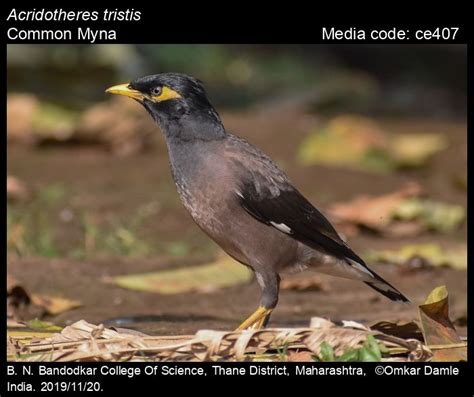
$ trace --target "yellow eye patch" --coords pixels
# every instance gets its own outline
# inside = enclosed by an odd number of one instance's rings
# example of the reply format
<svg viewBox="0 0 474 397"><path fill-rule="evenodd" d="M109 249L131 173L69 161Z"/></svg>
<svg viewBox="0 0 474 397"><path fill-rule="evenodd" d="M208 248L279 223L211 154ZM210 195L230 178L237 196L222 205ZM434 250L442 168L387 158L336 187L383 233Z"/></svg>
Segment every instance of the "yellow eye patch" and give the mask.
<svg viewBox="0 0 474 397"><path fill-rule="evenodd" d="M151 99L155 102L160 102L176 98L181 98L181 95L177 92L173 90L166 86L163 86L160 94L151 96Z"/></svg>

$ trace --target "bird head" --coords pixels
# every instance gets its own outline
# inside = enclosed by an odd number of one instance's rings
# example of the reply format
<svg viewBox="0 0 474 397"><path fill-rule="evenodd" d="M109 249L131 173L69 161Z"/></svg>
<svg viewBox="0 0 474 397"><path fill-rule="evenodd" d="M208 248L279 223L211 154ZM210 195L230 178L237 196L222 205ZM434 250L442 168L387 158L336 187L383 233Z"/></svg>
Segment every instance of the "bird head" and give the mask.
<svg viewBox="0 0 474 397"><path fill-rule="evenodd" d="M142 104L167 135L174 135L185 136L191 134L200 135L207 131L212 135L214 130L221 129L222 125L219 117L208 99L202 83L194 78L183 74L173 73L164 73L137 78L129 83L114 86L107 89L107 93L122 95L132 98ZM196 128L200 124L213 125L220 128Z"/></svg>

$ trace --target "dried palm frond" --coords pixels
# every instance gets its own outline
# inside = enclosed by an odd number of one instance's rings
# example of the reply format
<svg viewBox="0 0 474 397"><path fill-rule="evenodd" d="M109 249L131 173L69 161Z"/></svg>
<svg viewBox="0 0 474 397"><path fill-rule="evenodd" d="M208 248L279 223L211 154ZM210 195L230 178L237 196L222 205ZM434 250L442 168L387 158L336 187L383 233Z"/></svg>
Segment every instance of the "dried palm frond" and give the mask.
<svg viewBox="0 0 474 397"><path fill-rule="evenodd" d="M124 330L107 329L102 325L90 324L83 320L77 322L48 338L32 340L27 344L10 337L8 350L10 355L14 356L17 361L188 361L211 361L226 360L233 361L263 359L265 354L273 354L280 349L306 351L319 356L322 342L331 346L337 356L348 349L361 347L370 335L387 346L408 354L404 360L417 361L427 361L432 353L418 340L406 340L374 331L358 323L346 322L341 326L324 319L313 319L309 328L275 328L229 332L225 331L202 330L193 335L171 336L150 336L135 332L131 333Z"/></svg>

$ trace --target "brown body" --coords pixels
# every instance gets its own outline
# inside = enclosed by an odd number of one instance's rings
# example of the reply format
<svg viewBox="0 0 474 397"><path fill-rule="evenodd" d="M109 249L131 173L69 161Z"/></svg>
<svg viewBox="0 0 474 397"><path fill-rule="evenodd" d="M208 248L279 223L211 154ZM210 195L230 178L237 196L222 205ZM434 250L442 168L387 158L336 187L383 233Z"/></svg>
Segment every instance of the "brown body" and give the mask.
<svg viewBox="0 0 474 397"><path fill-rule="evenodd" d="M370 277L365 273L345 266L345 262L322 251L316 251L294 239L277 228L264 223L256 222L254 217L242 208L240 201L241 187L238 183L243 168L247 165L242 162L240 157L235 156L235 142L248 145L247 149L255 155L257 150L245 141L233 136L224 144L206 143L206 155L194 157L194 143L190 143L188 148L181 147L178 154L173 152L174 148L170 148L170 156L186 156L192 161L186 162L172 162L172 172L181 201L197 225L227 253L236 260L252 268L260 281L259 275L271 269L277 274L297 272L308 268L336 276L364 280ZM259 151L258 156L247 157L247 161L258 162L262 164L248 164L247 167L265 167L270 160ZM275 180L274 196L279 194L278 184L279 180ZM286 175L280 170L282 180L287 180ZM180 168L178 164L187 164ZM179 174L180 178L175 177Z"/></svg>
<svg viewBox="0 0 474 397"><path fill-rule="evenodd" d="M165 73L139 78L130 83L111 87L108 92L130 97L140 102L159 125L167 143L172 173L182 202L200 228L232 257L253 269L262 290L262 295L259 308L241 324L240 329L264 326L278 301L280 273L300 270L308 267L325 273L360 280L392 300L405 302L409 301L399 291L369 269L362 259L343 241L329 221L290 183L289 179L270 158L254 146L226 131L217 113L210 103L200 82L191 77L173 73Z"/></svg>

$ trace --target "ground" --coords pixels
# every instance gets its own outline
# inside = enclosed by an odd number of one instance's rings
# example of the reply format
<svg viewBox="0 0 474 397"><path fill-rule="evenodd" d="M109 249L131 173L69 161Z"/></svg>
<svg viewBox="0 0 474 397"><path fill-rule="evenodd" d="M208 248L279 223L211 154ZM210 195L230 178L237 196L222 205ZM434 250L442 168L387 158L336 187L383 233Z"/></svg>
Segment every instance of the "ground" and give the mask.
<svg viewBox="0 0 474 397"><path fill-rule="evenodd" d="M86 209L96 215L124 220L134 215L137 208L148 203L157 203L156 212L145 221L139 232L158 245L179 241L189 246L185 256L174 257L167 252L145 258L122 257L73 259L65 258L17 257L9 254L8 270L27 290L64 296L82 301L80 308L60 314L50 320L62 325L81 319L92 322L139 329L150 334L191 334L200 329L233 329L258 305L259 289L255 282L207 294L196 293L173 295L163 295L125 290L104 281L108 276L152 271L168 267L195 264L213 257L219 249L203 235L179 203L170 175L165 147L162 142L152 150L129 157L116 157L96 147L35 147L11 146L8 150L8 173L17 176L35 189L59 183L67 187L67 207L75 210ZM431 120L381 120L384 126L395 131L412 132L441 132L447 134L451 143L450 148L437 156L430 166L419 170L384 174L373 174L359 171L318 166L304 168L294 161L296 151L309 125L318 122L313 117L297 113L240 113L223 114L223 120L229 130L248 139L273 157L287 172L296 186L314 203L323 209L331 202L347 200L361 194L380 194L399 189L406 181L417 180L431 198L466 205L466 194L455 187L450 180L466 168L466 124ZM299 292L283 291L271 322L272 326L306 326L312 316L328 317L334 320L354 320L369 324L382 320L409 321L417 318L416 306L392 303L362 283L322 276L329 290L316 292ZM372 265L373 269L400 289L416 304L420 304L434 287L445 284L450 292L451 318L456 319L466 314L467 298L467 280L465 272L446 268L429 269L406 273L391 265ZM452 235L425 234L418 237L388 239L367 232L351 238L350 244L357 253L369 249L396 247L405 243L434 242L449 246L466 240L466 226ZM60 227L66 244L72 245L78 237L77 228L65 224ZM465 328L460 327L461 334L465 334Z"/></svg>
<svg viewBox="0 0 474 397"><path fill-rule="evenodd" d="M241 321L255 309L259 298L259 288L256 282L242 286L237 286L210 294L192 293L172 296L126 290L110 284L103 284L102 279L108 276L132 272L150 271L170 266L166 262L158 260L140 260L85 262L81 263L62 260L29 259L15 261L10 267L12 274L32 290L50 294L64 291L63 295L82 302L82 307L59 315L54 318L55 323L66 324L83 318L92 323L105 323L112 326L138 329L146 333L159 335L182 334L192 334L201 329L231 330L237 327ZM416 306L393 303L361 283L326 276L329 292L301 292L283 291L280 295L280 300L272 318L271 325L277 327L303 327L309 325L310 318L314 316L326 317L335 320L352 320L371 325L381 320L390 321L410 321L417 318ZM420 303L436 285L445 284L450 292L451 315L455 320L465 314L467 297L465 273L449 269L439 269L407 275L401 274L392 266L380 265L372 268L402 290L413 302ZM182 266L186 261L180 260ZM466 332L461 328L461 334Z"/></svg>

